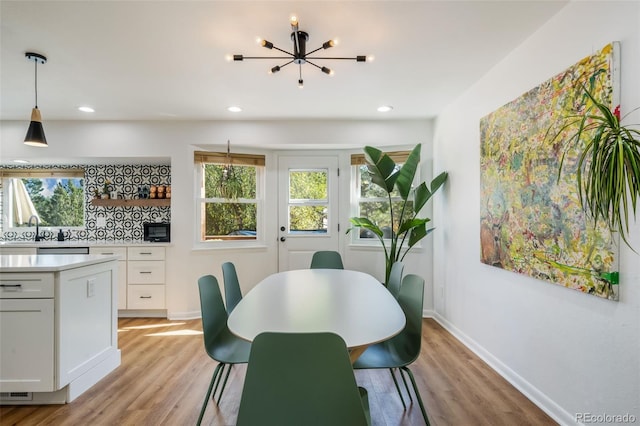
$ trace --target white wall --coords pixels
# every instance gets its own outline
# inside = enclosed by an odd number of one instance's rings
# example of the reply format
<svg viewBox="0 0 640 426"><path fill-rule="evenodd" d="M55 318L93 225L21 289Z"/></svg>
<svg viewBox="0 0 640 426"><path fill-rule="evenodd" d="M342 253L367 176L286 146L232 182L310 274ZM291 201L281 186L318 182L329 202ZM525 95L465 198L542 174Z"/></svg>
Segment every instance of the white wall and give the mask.
<svg viewBox="0 0 640 426"><path fill-rule="evenodd" d="M640 257L623 246L620 257L620 302L609 301L480 263L479 219L480 215L479 119L614 40L621 42L622 114L640 106L640 2L597 2L587 1L571 3L494 68L453 104L438 118L434 139L435 168L450 171L447 189L434 208L444 230L434 236L435 306L439 320L561 423L573 424L577 413L617 415L632 414L640 422ZM640 252L640 223L635 223L630 233L632 245ZM640 113L635 113L628 123L640 123Z"/></svg>
<svg viewBox="0 0 640 426"><path fill-rule="evenodd" d="M266 247L253 249L194 250L195 216L193 151L196 146L217 145L218 149L226 149L226 140L230 140L233 151L251 148L267 152L267 188L276 187L275 151L326 150L340 155L340 169L348 170L350 152L362 153L362 146L412 146L422 142L423 178L430 179L432 160L432 125L428 120L326 121L266 121L192 122L173 121L161 122L82 122L45 121L44 126L49 144L48 148L26 147L22 142L28 124L27 115L24 122L0 121L0 162L5 163L14 158L25 158L37 161L58 159L57 163L74 162L74 158L88 159L102 157L170 157L172 170L172 246L168 249L167 274L167 304L169 316L173 318L198 317L200 310L196 281L201 275L210 273L221 279L221 263L228 261L235 262L243 291L247 291L263 278L277 270L277 226L267 226ZM347 235L341 232L341 246L347 267L370 272L380 279L385 278L381 250L350 248ZM406 272L424 275L427 282L425 310L432 310L431 287L431 237L427 237L422 250L407 258ZM340 201L340 220L345 231L350 217L348 191L342 191ZM266 197L266 224L277 224L275 197ZM341 190L349 187L349 173L341 173ZM377 256L381 261L371 261L372 256Z"/></svg>

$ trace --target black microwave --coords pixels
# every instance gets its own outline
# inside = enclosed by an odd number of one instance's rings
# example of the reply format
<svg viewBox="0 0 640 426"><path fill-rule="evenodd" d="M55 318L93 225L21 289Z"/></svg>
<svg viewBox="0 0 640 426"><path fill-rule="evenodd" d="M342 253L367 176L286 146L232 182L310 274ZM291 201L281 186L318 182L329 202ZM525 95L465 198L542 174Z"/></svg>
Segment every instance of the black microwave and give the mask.
<svg viewBox="0 0 640 426"><path fill-rule="evenodd" d="M143 223L144 237L144 241L157 242L170 242L170 223Z"/></svg>

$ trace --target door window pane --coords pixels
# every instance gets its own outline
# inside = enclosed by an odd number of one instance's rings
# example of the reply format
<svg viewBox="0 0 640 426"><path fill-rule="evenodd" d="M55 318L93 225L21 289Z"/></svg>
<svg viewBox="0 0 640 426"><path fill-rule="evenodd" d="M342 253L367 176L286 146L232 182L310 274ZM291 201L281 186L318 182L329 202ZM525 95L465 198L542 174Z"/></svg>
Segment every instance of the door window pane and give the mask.
<svg viewBox="0 0 640 426"><path fill-rule="evenodd" d="M289 203L288 207L289 217L289 233L326 234L328 229L328 169L289 169Z"/></svg>
<svg viewBox="0 0 640 426"><path fill-rule="evenodd" d="M289 173L289 196L290 200L327 200L327 170L315 171L291 170Z"/></svg>
<svg viewBox="0 0 640 426"><path fill-rule="evenodd" d="M326 206L290 206L289 213L290 232L302 232L327 233L327 210Z"/></svg>

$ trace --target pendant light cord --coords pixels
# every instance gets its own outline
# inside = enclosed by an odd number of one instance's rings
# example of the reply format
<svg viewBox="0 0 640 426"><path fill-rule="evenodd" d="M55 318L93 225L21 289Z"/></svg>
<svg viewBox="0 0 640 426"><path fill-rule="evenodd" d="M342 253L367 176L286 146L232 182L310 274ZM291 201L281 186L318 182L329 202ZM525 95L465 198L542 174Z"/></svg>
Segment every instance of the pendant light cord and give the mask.
<svg viewBox="0 0 640 426"><path fill-rule="evenodd" d="M37 89L37 68L38 60L33 61L35 62L35 107L37 110L38 106L38 102Z"/></svg>

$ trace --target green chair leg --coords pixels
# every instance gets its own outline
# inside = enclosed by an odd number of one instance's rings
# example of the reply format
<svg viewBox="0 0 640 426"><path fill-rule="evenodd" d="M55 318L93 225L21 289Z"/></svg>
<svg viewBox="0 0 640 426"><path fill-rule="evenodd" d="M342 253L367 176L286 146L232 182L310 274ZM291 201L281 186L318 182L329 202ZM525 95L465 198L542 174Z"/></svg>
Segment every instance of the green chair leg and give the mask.
<svg viewBox="0 0 640 426"><path fill-rule="evenodd" d="M217 404L219 405L221 398L227 383L233 365L229 364L227 366L227 371L222 387L218 396Z"/></svg>
<svg viewBox="0 0 640 426"><path fill-rule="evenodd" d="M225 364L219 363L214 370L207 393L205 397L203 405L197 422L197 426L200 426L207 406L209 398L211 395L214 384L219 374L220 370Z"/></svg>
<svg viewBox="0 0 640 426"><path fill-rule="evenodd" d="M430 426L430 424L425 408L414 377L410 369L405 366L399 368L402 369L400 370L407 372L410 378L414 391L419 403L424 419L427 426Z"/></svg>
<svg viewBox="0 0 640 426"><path fill-rule="evenodd" d="M403 397L393 370L392 368L389 368L389 371L393 380L397 391L402 403L404 411L405 409L406 411L406 405ZM402 376L402 371L401 373L401 378ZM403 379L404 381L404 376Z"/></svg>
<svg viewBox="0 0 640 426"><path fill-rule="evenodd" d="M409 397L411 403L413 403L413 397L412 399L411 393L408 387L404 373L402 370L400 370L400 374L402 378L406 391Z"/></svg>

